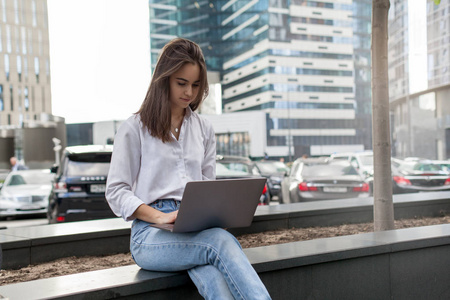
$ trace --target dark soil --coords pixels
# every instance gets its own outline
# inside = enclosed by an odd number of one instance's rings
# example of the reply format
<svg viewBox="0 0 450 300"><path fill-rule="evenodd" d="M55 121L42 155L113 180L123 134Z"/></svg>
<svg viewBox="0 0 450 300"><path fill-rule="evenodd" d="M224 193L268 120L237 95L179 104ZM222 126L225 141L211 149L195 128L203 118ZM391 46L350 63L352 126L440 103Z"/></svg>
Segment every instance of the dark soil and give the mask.
<svg viewBox="0 0 450 300"><path fill-rule="evenodd" d="M134 264L130 254L128 253L119 254L99 257L88 256L84 257L71 257L59 259L51 262L35 265L31 265L18 270L0 270L0 285L4 285L21 282L70 274L98 270ZM373 223L364 223L360 224L350 224L346 225L325 227L295 228L244 235L237 237L243 248L257 247L261 246L307 240L372 232L373 230ZM395 221L395 228L397 229L450 223L450 215L440 217L430 218L404 219Z"/></svg>

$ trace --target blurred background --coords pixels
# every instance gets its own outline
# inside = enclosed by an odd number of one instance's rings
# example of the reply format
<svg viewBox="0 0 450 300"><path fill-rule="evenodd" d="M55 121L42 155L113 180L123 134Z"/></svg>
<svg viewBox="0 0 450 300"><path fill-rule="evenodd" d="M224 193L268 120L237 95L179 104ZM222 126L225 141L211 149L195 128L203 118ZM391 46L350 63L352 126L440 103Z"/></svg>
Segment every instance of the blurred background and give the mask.
<svg viewBox="0 0 450 300"><path fill-rule="evenodd" d="M301 201L309 198L343 197L348 192L370 196L373 178L372 125L371 75L371 25L372 1L358 0L311 1L307 0L196 1L176 0L5 0L0 3L0 167L3 181L11 170L11 156L30 170L54 170L53 190L89 193L90 183L75 185L72 191L63 178L64 160L81 156L80 152L94 154L113 143L115 133L123 120L138 110L146 92L159 51L169 41L177 36L191 39L202 47L207 60L210 94L198 112L213 123L216 134L217 154L228 159L247 160L254 164L264 161L282 163L269 172L263 166L247 168L270 178L263 203ZM450 156L450 38L450 1L442 0L438 6L431 0L391 0L389 19L389 101L394 193L446 189L449 175L447 161ZM308 181L302 172L313 165L332 166L336 160L348 161L345 171L356 177L346 190L331 186L324 189L325 183ZM93 189L101 195L103 182L99 179ZM228 174L244 170L236 165L225 170ZM69 147L96 145L95 151ZM310 186L304 185L298 195L301 182L311 182ZM297 185L295 192L287 186Z"/></svg>

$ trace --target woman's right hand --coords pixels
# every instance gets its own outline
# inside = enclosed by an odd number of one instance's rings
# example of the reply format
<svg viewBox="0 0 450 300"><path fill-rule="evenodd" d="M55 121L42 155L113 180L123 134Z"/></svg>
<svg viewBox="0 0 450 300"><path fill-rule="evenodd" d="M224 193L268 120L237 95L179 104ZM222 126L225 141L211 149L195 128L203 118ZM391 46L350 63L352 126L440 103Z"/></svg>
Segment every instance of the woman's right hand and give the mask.
<svg viewBox="0 0 450 300"><path fill-rule="evenodd" d="M153 207L143 204L136 209L136 210L133 214L134 217L143 221L150 223L161 224L165 224L174 223L177 217L178 211L179 210L168 213L165 213L155 209Z"/></svg>

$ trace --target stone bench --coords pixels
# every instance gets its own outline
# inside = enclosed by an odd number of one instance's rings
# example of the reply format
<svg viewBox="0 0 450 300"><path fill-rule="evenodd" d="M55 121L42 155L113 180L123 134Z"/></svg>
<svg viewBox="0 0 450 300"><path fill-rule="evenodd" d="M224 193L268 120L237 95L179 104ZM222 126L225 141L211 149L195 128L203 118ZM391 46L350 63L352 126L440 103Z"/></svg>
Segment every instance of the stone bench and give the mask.
<svg viewBox="0 0 450 300"><path fill-rule="evenodd" d="M64 257L92 255L103 255L128 252L129 248L130 223L118 218L110 219L15 228L0 230L0 244L3 251L2 269L12 269L49 261ZM251 227L229 229L235 235L296 227L329 226L373 221L373 198L358 198L327 201L319 201L258 207ZM437 216L450 210L450 192L432 192L412 194L394 195L395 219L428 216Z"/></svg>
<svg viewBox="0 0 450 300"><path fill-rule="evenodd" d="M245 249L246 254L268 289L274 299L450 299L450 224L445 224L388 231L305 241ZM134 265L121 267L0 286L0 295L11 300L20 299L106 299L114 298L141 299L201 299L194 286L185 272L177 273L166 273L145 271Z"/></svg>

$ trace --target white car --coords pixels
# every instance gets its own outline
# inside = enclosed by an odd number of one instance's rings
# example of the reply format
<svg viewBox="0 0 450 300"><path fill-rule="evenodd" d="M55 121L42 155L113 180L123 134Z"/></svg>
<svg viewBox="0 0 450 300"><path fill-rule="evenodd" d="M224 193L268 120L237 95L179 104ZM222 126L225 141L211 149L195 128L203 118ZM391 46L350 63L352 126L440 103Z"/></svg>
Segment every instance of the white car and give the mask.
<svg viewBox="0 0 450 300"><path fill-rule="evenodd" d="M331 155L330 157L335 160L340 159L349 161L355 168L359 172L366 178L373 175L373 151L365 151L363 152L336 153Z"/></svg>
<svg viewBox="0 0 450 300"><path fill-rule="evenodd" d="M8 174L3 184L0 195L0 217L4 217L35 214L46 214L49 201L49 197L53 182L54 174L48 169L44 170L28 170L14 171Z"/></svg>

